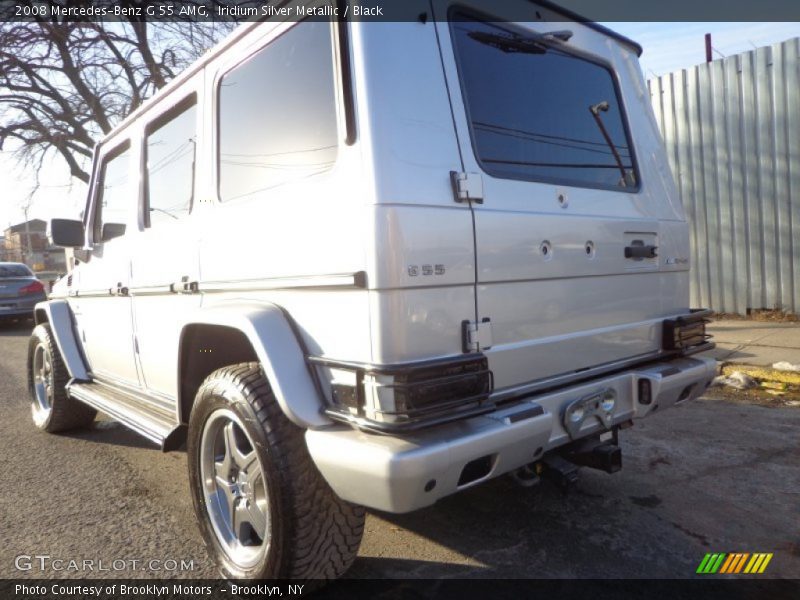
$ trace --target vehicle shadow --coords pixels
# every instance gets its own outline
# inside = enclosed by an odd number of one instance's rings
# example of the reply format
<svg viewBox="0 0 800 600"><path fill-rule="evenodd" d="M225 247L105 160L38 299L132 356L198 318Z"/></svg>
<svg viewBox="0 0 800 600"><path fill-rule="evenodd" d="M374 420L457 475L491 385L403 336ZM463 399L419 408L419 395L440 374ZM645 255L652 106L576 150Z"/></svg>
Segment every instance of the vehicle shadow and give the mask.
<svg viewBox="0 0 800 600"><path fill-rule="evenodd" d="M34 325L32 321L26 320L20 320L18 321L0 321L0 337L25 337L29 336L33 329Z"/></svg>
<svg viewBox="0 0 800 600"><path fill-rule="evenodd" d="M509 579L530 578L618 578L691 576L704 549L702 541L680 529L668 514L664 514L658 481L643 485L641 481L621 480L618 476L584 470L578 486L566 495L549 481L532 488L522 488L508 477L502 477L441 500L434 506L402 516L371 511L362 553L346 576L357 579L390 578L428 579L449 578ZM402 556L408 548L426 560L406 560ZM372 556L370 536L382 556ZM643 560L658 555L655 561Z"/></svg>
<svg viewBox="0 0 800 600"><path fill-rule="evenodd" d="M118 422L101 415L89 427L77 429L61 434L65 437L93 443L104 444L149 450L161 453L158 447L141 436Z"/></svg>

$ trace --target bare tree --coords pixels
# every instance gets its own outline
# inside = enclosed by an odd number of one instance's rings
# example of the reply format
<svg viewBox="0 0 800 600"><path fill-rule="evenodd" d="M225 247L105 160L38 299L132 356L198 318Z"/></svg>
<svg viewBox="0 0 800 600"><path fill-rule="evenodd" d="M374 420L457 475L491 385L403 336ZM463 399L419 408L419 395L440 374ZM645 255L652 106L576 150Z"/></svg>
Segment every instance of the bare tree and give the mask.
<svg viewBox="0 0 800 600"><path fill-rule="evenodd" d="M73 22L41 17L30 22L0 22L0 150L8 141L25 165L37 174L46 160L54 153L66 162L73 177L85 183L89 180L88 166L96 140L103 135L234 27L231 23L168 22L150 23L134 19L116 22Z"/></svg>

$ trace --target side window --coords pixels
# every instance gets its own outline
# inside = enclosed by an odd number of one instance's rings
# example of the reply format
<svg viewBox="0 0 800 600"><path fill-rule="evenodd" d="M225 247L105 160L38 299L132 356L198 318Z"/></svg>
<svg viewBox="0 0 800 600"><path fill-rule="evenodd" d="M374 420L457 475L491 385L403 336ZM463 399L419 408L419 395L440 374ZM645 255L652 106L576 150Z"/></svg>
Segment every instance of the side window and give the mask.
<svg viewBox="0 0 800 600"><path fill-rule="evenodd" d="M101 183L94 223L94 232L95 240L102 241L108 241L124 234L133 203L136 197L136 191L130 176L130 144L126 142L123 146L109 154L104 160L101 170Z"/></svg>
<svg viewBox="0 0 800 600"><path fill-rule="evenodd" d="M222 201L257 196L276 186L310 177L329 170L336 159L338 140L331 26L328 22L300 22L222 78L219 90L219 193Z"/></svg>
<svg viewBox="0 0 800 600"><path fill-rule="evenodd" d="M187 215L191 209L193 199L196 149L196 108L194 97L183 103L174 110L148 127L145 144L146 152L146 165L145 223L149 226L156 223L173 221Z"/></svg>

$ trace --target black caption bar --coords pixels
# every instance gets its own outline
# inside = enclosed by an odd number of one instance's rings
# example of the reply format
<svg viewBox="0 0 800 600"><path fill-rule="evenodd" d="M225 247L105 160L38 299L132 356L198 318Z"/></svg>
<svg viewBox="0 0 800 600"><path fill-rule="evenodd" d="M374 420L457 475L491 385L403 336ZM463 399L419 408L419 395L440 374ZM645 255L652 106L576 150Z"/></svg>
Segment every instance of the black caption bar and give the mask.
<svg viewBox="0 0 800 600"><path fill-rule="evenodd" d="M379 598L405 600L443 600L547 598L566 600L591 598L595 600L673 600L687 598L701 598L705 600L754 600L764 598L799 598L800 580L754 579L693 578L680 580L604 579L559 580L555 579L424 579L391 580L387 579L346 579L330 582L276 581L172 580L139 579L135 580L99 579L71 580L0 580L0 597L6 600L83 600L87 598L140 600L161 599L184 600L254 598L279 598L283 600L306 597L323 600L362 598Z"/></svg>
<svg viewBox="0 0 800 600"><path fill-rule="evenodd" d="M338 0L319 1L286 0L0 0L0 21L34 21L41 20L72 21L191 21L195 22L232 21L327 19L388 22L424 21L447 18L446 2L439 0ZM571 20L653 22L686 21L800 21L800 3L796 0L682 0L659 1L635 0L564 0L554 3L544 0L465 0L465 4L482 9L504 21Z"/></svg>

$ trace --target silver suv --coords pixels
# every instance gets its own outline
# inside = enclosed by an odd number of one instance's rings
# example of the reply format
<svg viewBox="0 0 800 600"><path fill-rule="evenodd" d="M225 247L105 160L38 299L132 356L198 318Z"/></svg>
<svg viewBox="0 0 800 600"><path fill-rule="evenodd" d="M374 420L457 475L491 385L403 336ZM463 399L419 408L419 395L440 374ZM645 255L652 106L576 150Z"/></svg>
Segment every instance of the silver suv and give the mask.
<svg viewBox="0 0 800 600"><path fill-rule="evenodd" d="M569 484L579 464L614 472L622 464L616 434L631 421L699 396L715 374L713 360L692 356L712 346L705 332L706 311L689 309L688 232L637 63L638 45L593 23L571 21L542 7L539 22L512 24L469 7L435 0L426 18L404 23L300 21L247 24L119 125L96 149L91 187L83 221L53 220L53 240L75 249L76 267L55 286L51 300L38 305L28 360L35 425L51 433L90 423L100 410L170 451L186 442L193 504L210 554L227 578L335 578L351 565L361 540L366 507L398 513L429 506L439 499L507 472L528 483L545 473Z"/></svg>

